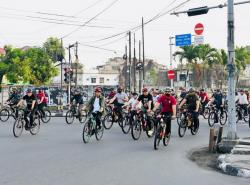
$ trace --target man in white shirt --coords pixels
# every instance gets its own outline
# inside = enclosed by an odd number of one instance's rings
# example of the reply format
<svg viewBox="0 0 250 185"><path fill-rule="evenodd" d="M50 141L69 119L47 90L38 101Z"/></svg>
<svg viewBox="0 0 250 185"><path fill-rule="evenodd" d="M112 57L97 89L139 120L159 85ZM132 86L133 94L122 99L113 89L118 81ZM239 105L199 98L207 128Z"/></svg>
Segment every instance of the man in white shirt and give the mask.
<svg viewBox="0 0 250 185"><path fill-rule="evenodd" d="M247 107L249 103L248 100L247 95L243 92L245 91L241 90L240 91L236 97L236 101L240 107L244 110L244 116L247 116Z"/></svg>

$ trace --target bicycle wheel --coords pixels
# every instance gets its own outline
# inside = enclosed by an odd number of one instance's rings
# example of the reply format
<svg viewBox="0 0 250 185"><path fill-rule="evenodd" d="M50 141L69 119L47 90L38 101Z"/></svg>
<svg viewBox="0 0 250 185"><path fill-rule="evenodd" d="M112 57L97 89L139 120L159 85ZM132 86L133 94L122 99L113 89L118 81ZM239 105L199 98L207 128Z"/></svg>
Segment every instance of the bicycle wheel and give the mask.
<svg viewBox="0 0 250 185"><path fill-rule="evenodd" d="M66 123L68 124L72 124L73 123L75 118L74 114L70 109L69 111L67 111L66 116L65 120L66 118Z"/></svg>
<svg viewBox="0 0 250 185"><path fill-rule="evenodd" d="M85 123L87 119L87 112L85 111L80 115L79 122L81 123Z"/></svg>
<svg viewBox="0 0 250 185"><path fill-rule="evenodd" d="M227 113L228 112L224 111L221 113L220 114L219 118L220 116L220 123L222 126L226 124L227 120Z"/></svg>
<svg viewBox="0 0 250 185"><path fill-rule="evenodd" d="M154 149L157 150L159 146L161 139L161 135L163 131L161 126L159 125L158 124L156 131L156 133L154 139Z"/></svg>
<svg viewBox="0 0 250 185"><path fill-rule="evenodd" d="M123 122L122 127L121 127L124 134L128 134L131 128L131 125L132 119L128 114Z"/></svg>
<svg viewBox="0 0 250 185"><path fill-rule="evenodd" d="M243 113L243 118L246 123L249 122L249 114L245 115Z"/></svg>
<svg viewBox="0 0 250 185"><path fill-rule="evenodd" d="M90 138L92 135L92 131L91 126L89 122L86 122L83 128L82 139L83 137L83 142L85 143L89 143L90 139Z"/></svg>
<svg viewBox="0 0 250 185"><path fill-rule="evenodd" d="M112 125L113 127L113 122L112 113L110 113L106 115L104 119L103 125L105 129L111 129Z"/></svg>
<svg viewBox="0 0 250 185"><path fill-rule="evenodd" d="M95 132L95 136L97 141L101 140L103 136L104 130L103 124L102 123L98 129L98 127L96 123Z"/></svg>
<svg viewBox="0 0 250 185"><path fill-rule="evenodd" d="M178 112L176 117L177 121L177 124L180 125L181 121L181 119L185 116L180 112L179 113Z"/></svg>
<svg viewBox="0 0 250 185"><path fill-rule="evenodd" d="M179 137L183 137L185 134L187 127L186 128L186 123L185 119L182 119L178 128L178 133Z"/></svg>
<svg viewBox="0 0 250 185"><path fill-rule="evenodd" d="M198 133L199 127L199 118L197 124L196 128L195 129L194 122L192 123L191 132L192 135L196 135Z"/></svg>
<svg viewBox="0 0 250 185"><path fill-rule="evenodd" d="M216 113L212 111L213 112L210 112L208 119L208 124L211 128L212 127L215 125L215 118L216 114L215 116Z"/></svg>
<svg viewBox="0 0 250 185"><path fill-rule="evenodd" d="M132 126L131 133L132 137L134 140L138 140L140 137L142 129L141 122L136 118L133 123Z"/></svg>
<svg viewBox="0 0 250 185"><path fill-rule="evenodd" d="M170 141L171 136L171 132L168 133L167 130L167 126L169 125L166 125L165 136L164 134L163 140L163 144L164 146L168 146L168 145Z"/></svg>
<svg viewBox="0 0 250 185"><path fill-rule="evenodd" d="M41 119L43 123L48 123L51 119L51 112L48 110L44 110L44 114L45 112L44 116L41 116Z"/></svg>
<svg viewBox="0 0 250 185"><path fill-rule="evenodd" d="M24 123L25 125L24 120L20 119L16 119L13 126L13 133L14 137L20 137L23 131L24 125Z"/></svg>
<svg viewBox="0 0 250 185"><path fill-rule="evenodd" d="M33 135L35 135L39 132L40 128L40 121L39 117L36 117L34 120L32 128L30 129L30 133Z"/></svg>
<svg viewBox="0 0 250 185"><path fill-rule="evenodd" d="M204 119L208 119L209 118L210 110L208 107L206 107L203 113L203 115Z"/></svg>
<svg viewBox="0 0 250 185"><path fill-rule="evenodd" d="M10 116L10 114L8 110L8 109L2 109L0 112L0 120L3 122L9 121L8 120Z"/></svg>

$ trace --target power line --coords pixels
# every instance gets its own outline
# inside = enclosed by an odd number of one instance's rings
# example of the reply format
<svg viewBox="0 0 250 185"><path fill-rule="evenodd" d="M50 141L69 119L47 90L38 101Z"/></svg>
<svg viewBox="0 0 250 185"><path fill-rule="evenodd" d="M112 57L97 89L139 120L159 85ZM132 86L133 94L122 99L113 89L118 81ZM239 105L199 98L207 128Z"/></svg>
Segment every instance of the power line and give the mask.
<svg viewBox="0 0 250 185"><path fill-rule="evenodd" d="M93 17L83 24L69 33L63 36L62 39L67 37L79 30L83 27L85 26L93 20L102 14L114 5L115 3L119 1L120 0L116 0L114 1L101 11Z"/></svg>
<svg viewBox="0 0 250 185"><path fill-rule="evenodd" d="M91 45L85 44L83 44L79 43L79 45L83 46L97 49L102 50L113 52L116 54L118 52L115 50L109 49L101 47Z"/></svg>
<svg viewBox="0 0 250 185"><path fill-rule="evenodd" d="M85 11L86 11L95 6L104 0L98 0L89 6L80 11L73 15L76 16L84 12Z"/></svg>

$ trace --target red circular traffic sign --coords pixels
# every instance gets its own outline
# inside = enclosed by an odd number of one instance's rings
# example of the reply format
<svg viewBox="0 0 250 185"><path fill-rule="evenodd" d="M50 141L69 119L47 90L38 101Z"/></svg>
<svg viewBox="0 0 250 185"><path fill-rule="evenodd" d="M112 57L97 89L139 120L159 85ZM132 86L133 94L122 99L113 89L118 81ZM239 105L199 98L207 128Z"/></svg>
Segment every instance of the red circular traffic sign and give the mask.
<svg viewBox="0 0 250 185"><path fill-rule="evenodd" d="M174 70L169 70L167 73L168 79L172 80L173 79L175 78L175 74Z"/></svg>
<svg viewBox="0 0 250 185"><path fill-rule="evenodd" d="M202 23L199 23L195 25L195 29L194 30L196 34L197 35L201 35L203 33L204 29L204 27Z"/></svg>

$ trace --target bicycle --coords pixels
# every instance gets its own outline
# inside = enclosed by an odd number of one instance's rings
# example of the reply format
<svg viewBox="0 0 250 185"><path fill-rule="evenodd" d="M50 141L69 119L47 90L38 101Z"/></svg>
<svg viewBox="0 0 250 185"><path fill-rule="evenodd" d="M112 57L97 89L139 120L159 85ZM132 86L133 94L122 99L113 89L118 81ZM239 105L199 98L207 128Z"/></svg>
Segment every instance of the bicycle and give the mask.
<svg viewBox="0 0 250 185"><path fill-rule="evenodd" d="M4 104L4 105L0 111L0 119L3 123L4 122L8 121L10 117L13 117L15 120L16 116L16 109L15 107L10 105L11 104Z"/></svg>
<svg viewBox="0 0 250 185"><path fill-rule="evenodd" d="M136 114L136 110L128 110L128 112L125 116L125 118L123 122L122 127L121 127L124 134L128 134L130 131L132 127L132 125L135 119Z"/></svg>
<svg viewBox="0 0 250 185"><path fill-rule="evenodd" d="M95 114L97 113L93 113L91 114L90 115L90 116L88 120L85 124L83 128L82 137L84 143L89 143L91 136L95 135L97 141L101 140L101 139L103 136L104 130L103 123L100 124L98 128L98 125L96 123Z"/></svg>
<svg viewBox="0 0 250 185"><path fill-rule="evenodd" d="M185 134L187 129L190 129L192 135L196 135L198 133L199 127L199 118L196 126L197 127L195 127L193 119L193 116L191 112L187 112L186 110L183 110L185 116L182 119L178 128L178 133L179 137L183 137Z"/></svg>
<svg viewBox="0 0 250 185"><path fill-rule="evenodd" d="M123 123L124 119L126 116L125 112L123 110L121 113L118 107L114 107L108 106L109 108L109 113L107 113L104 119L105 120L104 124L104 128L108 130L111 129L114 123L117 122L120 127L122 128ZM122 109L125 107L121 107Z"/></svg>
<svg viewBox="0 0 250 185"><path fill-rule="evenodd" d="M154 119L149 118L149 116L140 109L139 109L136 114L135 118L132 124L131 131L132 138L135 140L138 140L140 137L142 130L146 132L146 134L149 138L153 137L153 136L155 132L155 126L153 120ZM150 134L150 131L152 131L152 134ZM148 123L149 122L151 123ZM149 125L150 124L152 125Z"/></svg>
<svg viewBox="0 0 250 185"><path fill-rule="evenodd" d="M169 133L167 133L167 127L168 129L167 121L171 120L171 115L163 115L159 114L161 115L156 116L156 121L157 119L156 126L156 131L154 139L154 149L157 150L159 146L161 140L163 141L163 145L166 146L168 146L169 142L170 142L171 132Z"/></svg>
<svg viewBox="0 0 250 185"><path fill-rule="evenodd" d="M78 106L74 104L72 105L71 105L69 110L67 111L65 119L66 119L66 123L70 125L71 124L73 123L75 119L79 119L80 124L81 123L85 123L87 119L87 115L86 111L79 110L79 106ZM82 111L81 115L80 112L80 111Z"/></svg>
<svg viewBox="0 0 250 185"><path fill-rule="evenodd" d="M40 117L42 122L44 123L48 123L51 119L51 114L50 110L46 109L42 110L44 111L44 115L41 111L41 110L36 111L39 113L39 117Z"/></svg>
<svg viewBox="0 0 250 185"><path fill-rule="evenodd" d="M246 116L243 112L243 110L241 106L237 104L236 107L236 116L237 120L236 123L237 123L241 120L245 120L243 121L247 123L248 121L249 123L249 114L246 114Z"/></svg>
<svg viewBox="0 0 250 185"><path fill-rule="evenodd" d="M19 111L18 109L18 114L17 118L14 123L13 128L13 133L14 137L20 137L23 131L23 129L26 125L26 122L24 118L24 112L26 112L22 109L20 109ZM36 114L35 112L34 116L34 120L32 126L28 129L30 130L26 130L28 131L32 134L30 135L35 135L39 132L40 128L40 119L39 114ZM28 121L30 121L29 118L30 112L27 116Z"/></svg>
<svg viewBox="0 0 250 185"><path fill-rule="evenodd" d="M215 123L219 122L221 126L224 126L226 124L227 118L227 112L223 109L222 111L217 109L215 105L212 105L211 108L208 119L208 124L211 128L212 127L216 124Z"/></svg>

